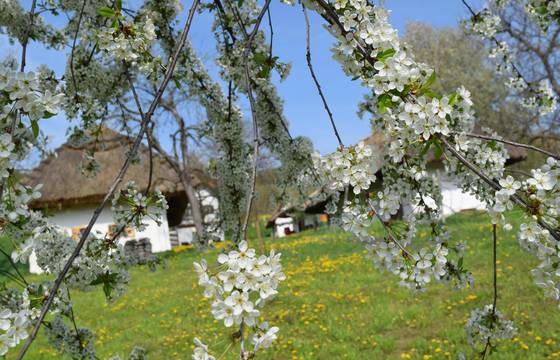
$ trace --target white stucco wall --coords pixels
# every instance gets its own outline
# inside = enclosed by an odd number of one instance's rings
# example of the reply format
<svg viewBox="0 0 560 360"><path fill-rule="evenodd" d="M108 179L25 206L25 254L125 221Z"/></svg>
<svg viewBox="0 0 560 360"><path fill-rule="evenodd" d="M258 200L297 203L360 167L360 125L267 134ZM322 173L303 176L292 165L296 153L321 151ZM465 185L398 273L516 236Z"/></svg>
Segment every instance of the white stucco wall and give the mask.
<svg viewBox="0 0 560 360"><path fill-rule="evenodd" d="M294 219L290 217L280 217L275 220L275 223L276 233L278 237L284 237L286 236L285 231L285 229L289 229L291 233L297 230L297 226L294 222Z"/></svg>
<svg viewBox="0 0 560 360"><path fill-rule="evenodd" d="M145 230L141 231L135 231L133 237L129 237L123 236L119 239L119 243L124 245L125 242L132 239L137 240L144 238L149 238L152 246L152 252L156 253L171 250L171 246L167 219L163 218L160 226L154 220L146 219L147 226ZM92 206L75 207L61 210L62 211L51 212L49 219L52 223L57 225L66 230L70 237L73 227L79 226L81 227L87 225L96 207ZM107 233L108 227L114 223L111 208L105 208L100 215L96 223L91 230L94 232L98 232L103 236ZM29 257L30 273L40 273L43 271L38 267L34 253Z"/></svg>
<svg viewBox="0 0 560 360"><path fill-rule="evenodd" d="M442 192L442 213L444 217L461 211L474 209L479 210L485 210L485 205L473 195L464 192L450 181L444 180L440 181Z"/></svg>
<svg viewBox="0 0 560 360"><path fill-rule="evenodd" d="M433 171L432 174L439 180L442 196L442 204L441 211L443 218L462 211L469 210L484 210L485 206L484 203L477 199L474 195L464 192L458 187L440 171ZM408 215L412 211L416 211L416 209L406 205L403 209L404 216Z"/></svg>
<svg viewBox="0 0 560 360"><path fill-rule="evenodd" d="M196 192L202 208L210 206L214 211L207 213L204 217L204 224L211 224L218 220L218 214L219 200L212 193L205 189L201 189ZM175 228L177 234L178 242L181 244L193 244L193 236L196 230L191 216L185 216L181 224ZM223 241L224 239L224 235L222 231L218 230L211 234Z"/></svg>

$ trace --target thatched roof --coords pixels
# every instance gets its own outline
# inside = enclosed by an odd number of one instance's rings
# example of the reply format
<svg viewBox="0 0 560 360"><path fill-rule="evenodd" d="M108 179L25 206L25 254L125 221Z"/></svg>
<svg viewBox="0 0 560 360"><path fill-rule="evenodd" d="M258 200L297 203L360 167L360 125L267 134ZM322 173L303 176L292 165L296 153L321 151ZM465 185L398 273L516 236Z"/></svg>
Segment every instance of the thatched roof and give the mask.
<svg viewBox="0 0 560 360"><path fill-rule="evenodd" d="M321 213L324 211L324 207L327 201L323 199L318 199L317 195L318 191L314 191L301 206L290 204L277 210L267 222L266 227L269 228L273 226L277 218L290 216L290 214L295 212L299 209L303 208L304 213L312 214ZM377 174L379 179L381 177L380 170L383 164L383 160L386 153L386 149L387 141L382 133L376 132L378 133L373 133L362 141L366 144L372 146L379 155L377 158L378 163L375 165L378 170ZM510 157L506 161L506 166L508 166L526 159L527 155L525 149L506 144L505 147ZM437 159L431 150L427 154L429 163L435 164L442 160Z"/></svg>
<svg viewBox="0 0 560 360"><path fill-rule="evenodd" d="M107 128L103 128L98 143L100 149L95 149L95 158L102 168L94 178L85 177L80 170L84 150L95 145L93 141L78 147L74 147L67 143L55 150L54 154L46 158L35 168L26 175L25 182L31 185L43 184L41 191L42 197L31 204L32 208L56 207L96 203L106 194L125 160L126 152L134 140ZM168 196L183 192L178 176L168 163L154 151L153 154L152 189L158 189ZM145 190L148 185L149 171L149 150L147 146L141 144L138 155L139 162L131 164L124 178L123 184L131 180L135 182L141 191ZM203 186L212 190L215 186L214 181L197 169L191 170L194 187Z"/></svg>

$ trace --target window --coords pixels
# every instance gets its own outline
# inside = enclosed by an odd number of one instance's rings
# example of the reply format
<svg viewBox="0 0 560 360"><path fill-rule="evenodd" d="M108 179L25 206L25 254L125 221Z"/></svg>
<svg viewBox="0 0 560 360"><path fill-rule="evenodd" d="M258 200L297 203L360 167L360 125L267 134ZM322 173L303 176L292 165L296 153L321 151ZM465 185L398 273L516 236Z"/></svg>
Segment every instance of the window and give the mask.
<svg viewBox="0 0 560 360"><path fill-rule="evenodd" d="M86 229L87 226L83 225L79 225L81 226L75 226L71 228L71 238L76 241L78 241L79 240Z"/></svg>
<svg viewBox="0 0 560 360"><path fill-rule="evenodd" d="M116 224L112 224L108 226L107 237L111 238L115 235L118 229ZM135 229L132 228L127 226L124 230L123 233L124 236L130 238L135 237Z"/></svg>

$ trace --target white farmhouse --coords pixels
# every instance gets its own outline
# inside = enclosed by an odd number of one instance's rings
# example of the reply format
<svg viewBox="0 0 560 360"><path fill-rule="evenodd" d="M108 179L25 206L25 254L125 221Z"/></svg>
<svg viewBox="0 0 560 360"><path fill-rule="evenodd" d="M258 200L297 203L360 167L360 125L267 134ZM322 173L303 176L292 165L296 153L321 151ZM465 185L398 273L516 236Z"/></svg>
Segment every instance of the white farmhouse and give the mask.
<svg viewBox="0 0 560 360"><path fill-rule="evenodd" d="M98 135L100 140L96 146L93 141L77 147L67 144L61 146L27 175L27 182L32 185L43 184L41 191L42 197L31 204L33 209L42 209L49 217L51 222L61 227L70 237L77 240L89 221L96 207L104 197L125 159L126 153L132 143L132 139L104 127ZM154 152L152 158L151 188L161 190L166 197L169 207L166 217L160 225L148 219L148 226L141 232L128 227L119 241L124 244L130 241L148 240L153 253L171 250L172 246L192 242L194 228L186 195L176 174L165 160ZM194 185L198 193L206 221L211 222L217 220L218 201L214 194L215 183L199 170L192 169L191 174ZM138 159L129 168L122 183L133 180L142 192L148 187L150 175L150 153L147 147L142 145L139 150ZM95 158L100 165L100 172L93 178L85 177L80 170L84 149L95 150ZM110 203L102 212L93 228L94 232L110 235L115 229ZM30 272L35 273L41 272L32 253L30 260Z"/></svg>

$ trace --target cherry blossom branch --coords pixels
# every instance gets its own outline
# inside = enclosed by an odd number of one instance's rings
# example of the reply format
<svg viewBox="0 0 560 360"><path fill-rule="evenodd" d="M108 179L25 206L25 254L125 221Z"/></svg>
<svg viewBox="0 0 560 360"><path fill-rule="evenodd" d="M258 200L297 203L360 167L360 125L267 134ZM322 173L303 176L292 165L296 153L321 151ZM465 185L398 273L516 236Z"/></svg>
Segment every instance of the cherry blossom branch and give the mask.
<svg viewBox="0 0 560 360"><path fill-rule="evenodd" d="M29 285L26 280L17 267L17 266L9 254L2 249L0 247L0 253L1 253L7 258L9 262L16 272L19 277L25 284L25 285Z"/></svg>
<svg viewBox="0 0 560 360"><path fill-rule="evenodd" d="M492 321L490 325L491 330L494 326L498 296L497 281L497 235L496 233L497 229L497 225L493 224L492 232L493 236L493 292L494 290L492 309ZM491 342L489 337L486 342L485 346L481 354L482 359L484 360L488 351L492 346Z"/></svg>
<svg viewBox="0 0 560 360"><path fill-rule="evenodd" d="M447 150L464 165L479 177L490 186L497 191L502 189L501 185L494 180L490 178L474 165L472 164L461 154L443 137L439 137L440 140L444 145ZM548 224L540 219L537 220L539 225L548 230L555 239L560 241L560 234ZM521 206L525 209L530 208L526 201L516 194L511 197L517 204Z"/></svg>
<svg viewBox="0 0 560 360"><path fill-rule="evenodd" d="M83 0L82 4L78 18L78 21L76 25L76 30L74 34L71 51L70 58L70 69L72 80L72 81L74 88L74 95L76 99L78 96L78 89L75 77L74 60L74 56L77 39L79 32L81 23L83 16L84 11L87 0Z"/></svg>
<svg viewBox="0 0 560 360"><path fill-rule="evenodd" d="M332 128L337 139L340 147L344 147L344 146L338 131L331 111L324 95L320 84L318 80L314 71L311 59L310 32L310 26L309 17L305 6L302 2L302 8L304 15L306 26L306 58L308 67L313 80L319 94L323 103L323 105L329 117Z"/></svg>
<svg viewBox="0 0 560 360"><path fill-rule="evenodd" d="M78 256L99 216L116 191L129 167L138 150L147 127L152 116L159 104L161 98L173 74L180 54L186 42L188 34L199 0L193 0L183 31L174 53L167 68L165 76L145 116L142 120L141 127L129 154L107 193L94 212L92 217L74 250L67 261L64 267L57 277L46 301L41 310L41 312L29 337L19 353L17 359L20 360L24 357L37 335L43 321L53 302L55 297L74 261Z"/></svg>
<svg viewBox="0 0 560 360"><path fill-rule="evenodd" d="M518 76L526 84L528 89L534 94L539 94L533 88L530 83L525 77L521 71L515 64L513 61L509 61L509 63L514 71ZM464 5L468 10L472 16L473 18L477 16L477 14L472 7L468 4L466 0L461 0ZM489 37L489 39L493 42L499 47L501 46L500 41L494 36Z"/></svg>
<svg viewBox="0 0 560 360"><path fill-rule="evenodd" d="M560 156L548 151L532 145L526 144L498 138L496 137L479 134L469 133L461 133L464 135L469 137L481 139L490 141L494 141L506 144L535 151L560 160Z"/></svg>
<svg viewBox="0 0 560 360"><path fill-rule="evenodd" d="M224 7L220 0L214 0L214 2L217 6L221 25L227 32L232 39L233 43L237 42L237 38L230 25L228 25L229 20L227 18ZM225 0L230 8L231 8L237 21L241 24L241 29L243 37L246 42L249 36L249 35L238 13L229 0ZM276 108L273 101L270 98L268 92L262 92L262 95L269 105L272 108L280 115L280 112ZM285 122L281 121L280 123L285 131L290 143L293 143L293 138ZM254 79L251 78L251 82L253 85L257 85ZM271 29L271 42L272 40L273 31ZM269 52L272 48L270 47Z"/></svg>
<svg viewBox="0 0 560 360"><path fill-rule="evenodd" d="M24 38L22 44L21 42L22 48L20 64L20 72L24 72L26 64L27 47L28 45L30 34L31 33L35 16L36 2L38 1L33 0L31 6L29 14L30 22L29 26L26 29ZM10 132L13 137L18 121L19 113L18 115L17 111L12 120L10 128ZM0 185L0 199L2 197L6 183L5 179Z"/></svg>
<svg viewBox="0 0 560 360"><path fill-rule="evenodd" d="M351 37L355 42L356 40L357 49L364 58L373 66L376 62L376 58L372 57L367 50L367 45L357 36L353 33L345 30L339 19L337 15L330 4L323 0L314 0L324 11L324 13L318 12L325 20L331 24L337 24L338 29L345 38Z"/></svg>
<svg viewBox="0 0 560 360"><path fill-rule="evenodd" d="M324 12L320 14L330 23L337 25L339 31L346 37L350 36L356 41L358 52L359 50L361 54L364 50L362 40L358 38L354 33L346 32L339 20L331 5L323 0L313 0L323 8ZM495 180L491 179L478 168L472 164L449 144L443 135L440 139L450 153L485 182L498 192L502 188ZM552 236L557 240L560 241L560 234L548 224L540 219L537 220L538 224L549 231ZM516 194L511 197L516 203L525 209L529 209L529 206L526 201ZM376 60L368 56L364 56L371 66L374 66Z"/></svg>
<svg viewBox="0 0 560 360"><path fill-rule="evenodd" d="M245 79L252 117L253 129L253 159L250 189L246 207L246 211L244 220L242 224L241 233L241 239L245 240L252 206L256 191L257 164L259 152L258 129L257 116L255 108L255 100L252 93L252 87L248 61L250 51L256 35L257 34L264 15L269 7L271 0L266 0L265 4L258 15L253 29L250 34L246 37L246 42L243 57L245 72ZM237 19L240 27L244 29L243 33L247 33L243 24L241 17L237 14Z"/></svg>
<svg viewBox="0 0 560 360"><path fill-rule="evenodd" d="M38 1L34 0L33 0L31 6L29 14L30 23L26 29L25 36L22 43L22 48L20 68L20 72L24 72L26 64L26 58L27 48L32 30L35 16L36 2Z"/></svg>
<svg viewBox="0 0 560 360"><path fill-rule="evenodd" d="M246 359L245 346L244 326L244 322L242 321L240 325L240 331L239 329L240 335L240 358L241 360L245 360Z"/></svg>

